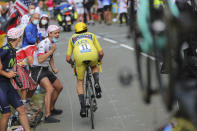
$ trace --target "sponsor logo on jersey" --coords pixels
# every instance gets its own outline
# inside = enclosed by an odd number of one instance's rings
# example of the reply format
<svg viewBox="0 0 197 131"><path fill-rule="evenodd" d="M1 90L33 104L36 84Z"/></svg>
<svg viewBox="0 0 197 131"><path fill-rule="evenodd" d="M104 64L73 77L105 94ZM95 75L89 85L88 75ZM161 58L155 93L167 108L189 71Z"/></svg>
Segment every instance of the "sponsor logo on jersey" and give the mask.
<svg viewBox="0 0 197 131"><path fill-rule="evenodd" d="M79 35L72 38L73 46L76 42L77 41L81 39L88 39L93 40L93 38L92 34L82 34L84 35Z"/></svg>

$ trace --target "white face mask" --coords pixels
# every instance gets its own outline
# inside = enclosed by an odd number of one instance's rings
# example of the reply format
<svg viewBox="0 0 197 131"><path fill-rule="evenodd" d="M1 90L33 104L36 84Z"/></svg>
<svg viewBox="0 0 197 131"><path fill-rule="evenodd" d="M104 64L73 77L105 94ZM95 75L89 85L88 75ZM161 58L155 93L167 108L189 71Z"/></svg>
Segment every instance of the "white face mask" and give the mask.
<svg viewBox="0 0 197 131"><path fill-rule="evenodd" d="M30 15L34 14L35 10L33 9L32 8L29 12Z"/></svg>
<svg viewBox="0 0 197 131"><path fill-rule="evenodd" d="M42 25L45 25L49 22L47 20L41 20Z"/></svg>

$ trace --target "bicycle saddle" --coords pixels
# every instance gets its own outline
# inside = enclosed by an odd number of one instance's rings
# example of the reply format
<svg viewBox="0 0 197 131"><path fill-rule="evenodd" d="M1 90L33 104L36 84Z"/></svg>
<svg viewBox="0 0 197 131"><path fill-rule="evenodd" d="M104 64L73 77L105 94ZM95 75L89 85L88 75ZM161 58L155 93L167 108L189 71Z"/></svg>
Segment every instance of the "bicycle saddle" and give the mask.
<svg viewBox="0 0 197 131"><path fill-rule="evenodd" d="M88 61L84 61L82 62L86 65L90 65L88 64L92 61L89 60Z"/></svg>

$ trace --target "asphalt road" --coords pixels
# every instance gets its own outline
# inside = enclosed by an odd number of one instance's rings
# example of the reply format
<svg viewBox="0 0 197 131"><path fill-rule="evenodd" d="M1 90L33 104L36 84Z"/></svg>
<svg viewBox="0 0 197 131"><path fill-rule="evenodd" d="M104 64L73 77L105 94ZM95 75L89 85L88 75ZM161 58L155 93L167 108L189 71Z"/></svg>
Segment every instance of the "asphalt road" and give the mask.
<svg viewBox="0 0 197 131"><path fill-rule="evenodd" d="M103 73L100 74L100 82L102 87L103 93L103 97L98 100L98 109L95 114L95 131L153 131L160 126L166 122L168 115L165 110L161 102L161 98L157 96L153 98L151 105L144 105L141 98L141 94L137 80L135 77L132 82L129 86L122 86L119 81L118 77L120 71L127 68L133 74L137 75L134 53L133 49L132 40L127 39L128 30L127 26L120 26L116 24L115 25L107 26L103 24L97 24L94 26L89 26L89 31L95 33L98 37L99 41L101 45L104 50L105 54L103 62ZM62 32L55 55L55 64L59 71L58 77L61 81L64 87L63 91L60 96L57 102L56 107L64 110L63 114L55 117L61 120L61 122L56 124L47 124L41 123L36 129L36 131L91 131L89 118L82 119L79 115L80 107L76 90L76 79L73 75L71 67L66 63L65 58L69 37L74 33L72 32L68 33Z"/></svg>

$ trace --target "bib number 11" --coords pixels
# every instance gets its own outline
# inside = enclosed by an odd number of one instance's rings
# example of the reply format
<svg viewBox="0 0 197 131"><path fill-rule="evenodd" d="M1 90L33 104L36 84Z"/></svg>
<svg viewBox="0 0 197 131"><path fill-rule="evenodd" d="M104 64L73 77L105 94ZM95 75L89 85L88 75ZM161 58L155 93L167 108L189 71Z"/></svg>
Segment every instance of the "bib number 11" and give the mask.
<svg viewBox="0 0 197 131"><path fill-rule="evenodd" d="M90 46L87 42L86 44L83 44L79 46L80 52L83 53L87 52L91 52Z"/></svg>

